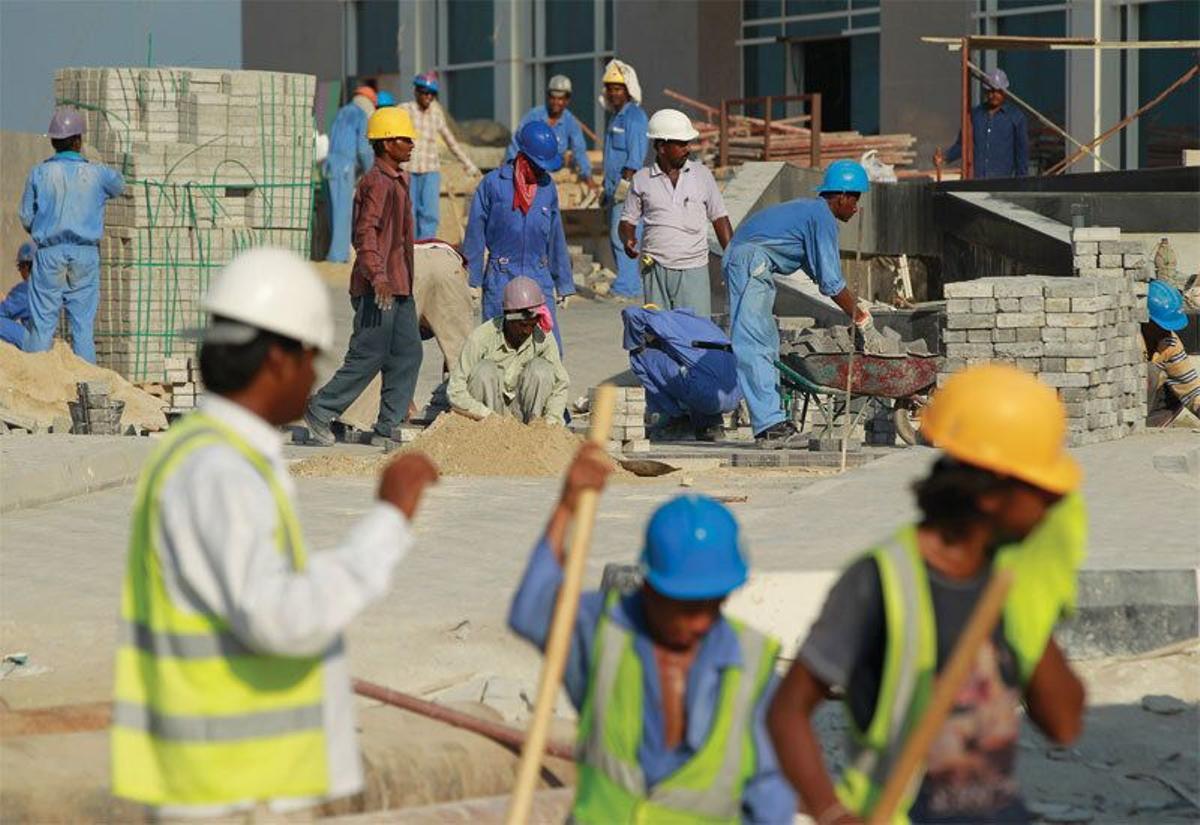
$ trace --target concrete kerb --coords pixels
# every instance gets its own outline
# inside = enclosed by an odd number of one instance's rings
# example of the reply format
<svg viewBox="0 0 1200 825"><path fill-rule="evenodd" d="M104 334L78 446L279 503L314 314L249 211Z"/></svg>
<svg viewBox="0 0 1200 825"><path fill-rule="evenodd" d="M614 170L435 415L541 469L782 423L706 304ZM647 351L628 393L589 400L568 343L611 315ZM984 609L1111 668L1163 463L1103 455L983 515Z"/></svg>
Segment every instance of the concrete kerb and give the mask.
<svg viewBox="0 0 1200 825"><path fill-rule="evenodd" d="M145 459L158 441L150 438L53 435L30 435L17 438L7 438L0 450L0 514L47 504L113 487L135 482Z"/></svg>

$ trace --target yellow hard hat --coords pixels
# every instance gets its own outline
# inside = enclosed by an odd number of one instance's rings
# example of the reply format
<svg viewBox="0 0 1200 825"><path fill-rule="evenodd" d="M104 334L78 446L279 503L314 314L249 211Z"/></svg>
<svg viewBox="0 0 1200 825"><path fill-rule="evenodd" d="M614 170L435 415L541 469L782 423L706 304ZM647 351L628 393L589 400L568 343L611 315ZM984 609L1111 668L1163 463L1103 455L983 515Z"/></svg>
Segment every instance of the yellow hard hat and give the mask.
<svg viewBox="0 0 1200 825"><path fill-rule="evenodd" d="M602 78L602 84L607 84L611 83L618 84L625 84L626 80L616 61L610 61Z"/></svg>
<svg viewBox="0 0 1200 825"><path fill-rule="evenodd" d="M1055 391L1032 376L1014 367L995 362L971 367L952 376L933 396L921 417L921 435L954 458L968 464L1018 479L1050 492L1067 493L1077 488L1081 479L1081 469L1065 449L1066 412Z"/></svg>
<svg viewBox="0 0 1200 825"><path fill-rule="evenodd" d="M368 122L367 139L376 140L403 137L415 140L415 134L409 113L403 108L392 106L378 109L370 117Z"/></svg>

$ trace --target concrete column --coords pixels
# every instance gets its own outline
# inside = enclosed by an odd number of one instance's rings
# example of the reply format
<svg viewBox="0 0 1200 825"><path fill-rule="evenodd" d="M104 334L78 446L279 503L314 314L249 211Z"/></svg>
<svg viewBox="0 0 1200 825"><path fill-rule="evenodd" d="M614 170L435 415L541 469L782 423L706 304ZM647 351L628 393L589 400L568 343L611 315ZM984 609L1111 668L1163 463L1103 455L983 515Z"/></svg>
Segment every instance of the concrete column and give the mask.
<svg viewBox="0 0 1200 825"><path fill-rule="evenodd" d="M437 8L434 0L396 0L400 7L398 40L400 84L398 88L403 91L402 97L407 98L411 95L410 84L412 77L434 65L437 60L436 25Z"/></svg>
<svg viewBox="0 0 1200 825"><path fill-rule="evenodd" d="M1067 122L1064 128L1075 138L1085 144L1096 136L1093 123L1095 100L1094 91L1093 51L1088 49L1069 50L1066 62ZM1120 119L1121 73L1119 50L1101 50L1100 130L1104 131ZM1068 36L1092 38L1094 29L1093 0L1073 0L1068 15ZM1103 40L1120 40L1120 7L1101 4L1101 31ZM1119 168L1121 164L1119 136L1114 135L1101 147L1100 154L1106 161ZM1076 173L1092 171L1093 161L1086 156L1074 164L1068 171ZM1073 147L1067 146L1068 155L1073 153Z"/></svg>

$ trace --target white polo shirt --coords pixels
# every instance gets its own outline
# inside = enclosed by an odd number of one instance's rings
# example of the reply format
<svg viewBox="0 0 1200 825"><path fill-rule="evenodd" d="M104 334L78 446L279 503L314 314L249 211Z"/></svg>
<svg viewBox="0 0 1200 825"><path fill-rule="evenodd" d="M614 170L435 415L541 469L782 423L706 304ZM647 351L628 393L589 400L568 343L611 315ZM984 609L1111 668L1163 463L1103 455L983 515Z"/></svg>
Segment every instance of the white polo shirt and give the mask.
<svg viewBox="0 0 1200 825"><path fill-rule="evenodd" d="M675 185L656 162L639 170L633 177L621 220L635 225L644 220L642 251L663 266L672 269L688 269L707 266L708 257L708 227L714 221L728 214L711 171L700 162L688 160L680 171Z"/></svg>

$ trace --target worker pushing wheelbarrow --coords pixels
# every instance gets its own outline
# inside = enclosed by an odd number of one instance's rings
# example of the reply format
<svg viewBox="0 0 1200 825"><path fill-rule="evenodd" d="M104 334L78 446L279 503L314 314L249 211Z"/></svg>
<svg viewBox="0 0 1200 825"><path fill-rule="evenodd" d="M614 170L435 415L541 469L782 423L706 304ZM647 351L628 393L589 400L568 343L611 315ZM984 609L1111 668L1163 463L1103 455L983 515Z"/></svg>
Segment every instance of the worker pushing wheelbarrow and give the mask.
<svg viewBox="0 0 1200 825"><path fill-rule="evenodd" d="M810 402L817 404L825 420L818 437L832 437L837 417L848 413L853 416L850 426L855 428L872 408L891 409L897 433L906 444L918 444L917 415L935 386L939 361L938 356L917 354L889 355L838 352L834 353L785 353L777 363L785 407L790 411L799 429L803 430ZM850 410L846 410L848 393Z"/></svg>

